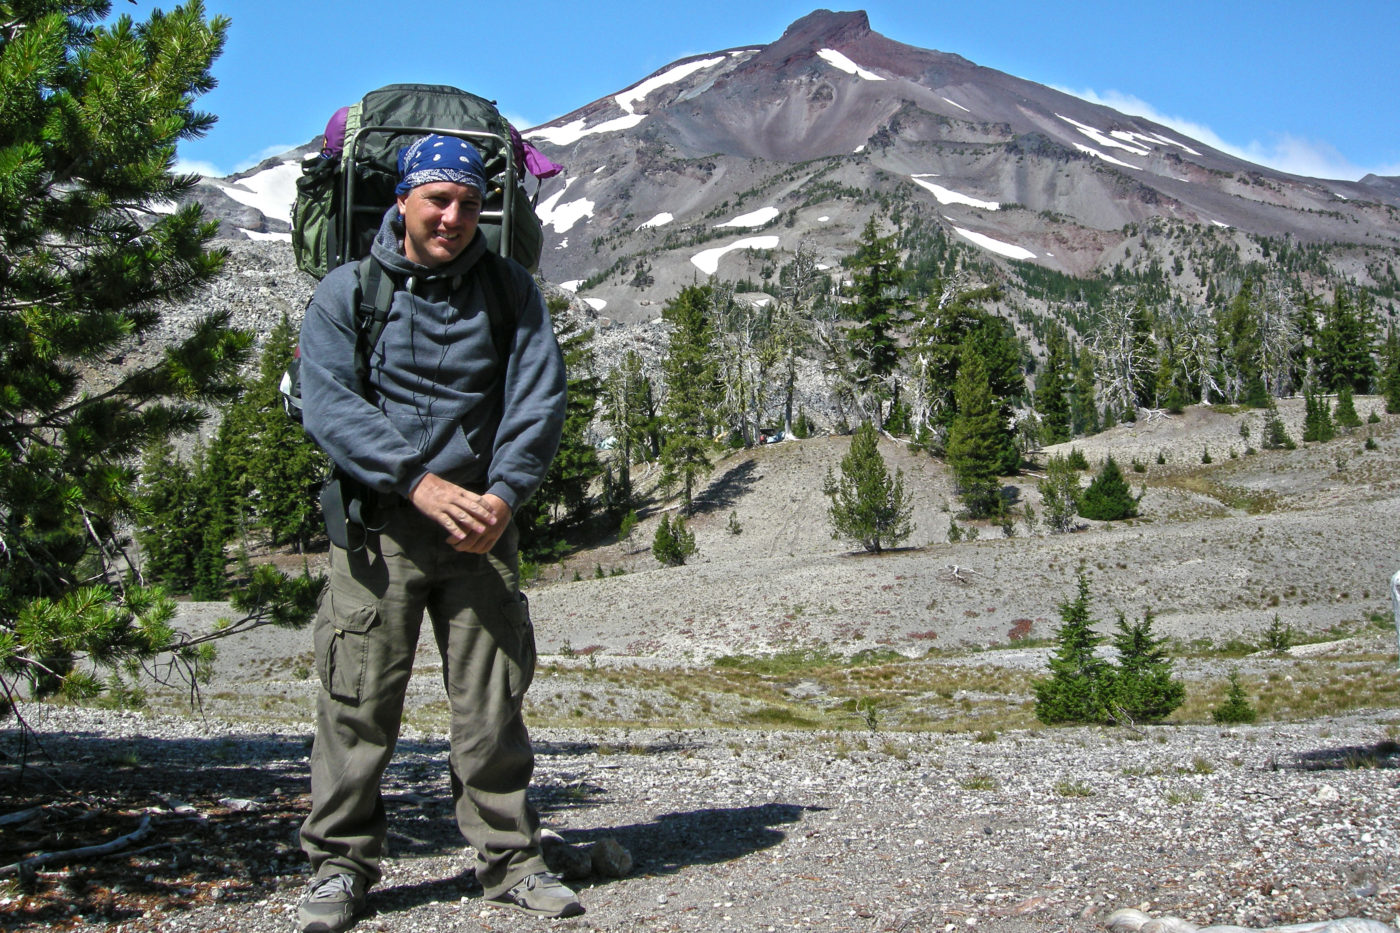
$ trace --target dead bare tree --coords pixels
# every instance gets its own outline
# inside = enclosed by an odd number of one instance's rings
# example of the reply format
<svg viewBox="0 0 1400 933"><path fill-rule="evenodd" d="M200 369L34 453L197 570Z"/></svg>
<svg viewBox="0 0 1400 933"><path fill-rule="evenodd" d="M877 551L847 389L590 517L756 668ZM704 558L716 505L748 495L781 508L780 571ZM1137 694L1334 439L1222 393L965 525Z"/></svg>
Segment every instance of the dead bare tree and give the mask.
<svg viewBox="0 0 1400 933"><path fill-rule="evenodd" d="M1292 290L1280 273L1274 272L1257 290L1254 303L1259 341L1256 361L1268 394L1278 397L1292 393L1295 389L1292 376L1292 361L1301 338L1297 320L1297 302Z"/></svg>
<svg viewBox="0 0 1400 933"><path fill-rule="evenodd" d="M1099 316L1098 326L1090 345L1096 361L1097 376L1101 386L1100 397L1114 413L1136 412L1138 404L1138 390L1150 370L1154 357L1149 341L1143 339L1141 310L1122 293L1116 293L1105 305Z"/></svg>

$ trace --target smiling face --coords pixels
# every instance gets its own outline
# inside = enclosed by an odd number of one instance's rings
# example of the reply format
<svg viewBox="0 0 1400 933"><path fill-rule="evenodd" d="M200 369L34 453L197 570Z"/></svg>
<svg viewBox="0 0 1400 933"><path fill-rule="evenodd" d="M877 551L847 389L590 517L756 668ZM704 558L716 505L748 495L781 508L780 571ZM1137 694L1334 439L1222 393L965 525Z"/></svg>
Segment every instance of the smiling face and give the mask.
<svg viewBox="0 0 1400 933"><path fill-rule="evenodd" d="M432 182L414 188L397 199L398 209L404 219L405 230L404 251L407 258L425 267L434 268L454 260L471 241L477 228L482 199L476 188L452 182Z"/></svg>

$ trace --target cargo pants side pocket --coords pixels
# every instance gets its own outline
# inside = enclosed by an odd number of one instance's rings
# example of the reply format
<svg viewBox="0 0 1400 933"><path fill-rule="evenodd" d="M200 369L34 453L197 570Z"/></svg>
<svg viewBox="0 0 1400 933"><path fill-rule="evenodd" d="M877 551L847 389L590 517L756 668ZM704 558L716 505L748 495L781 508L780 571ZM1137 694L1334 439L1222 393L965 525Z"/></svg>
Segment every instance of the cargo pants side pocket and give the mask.
<svg viewBox="0 0 1400 933"><path fill-rule="evenodd" d="M324 689L336 700L354 705L361 701L372 638L371 631L380 620L377 604L368 604L328 587L323 593L315 622L314 641L318 675Z"/></svg>
<svg viewBox="0 0 1400 933"><path fill-rule="evenodd" d="M507 667L511 697L517 701L521 700L533 680L536 664L536 642L525 593L517 593L508 598L500 607L506 624L507 637L502 639L501 648L507 659Z"/></svg>

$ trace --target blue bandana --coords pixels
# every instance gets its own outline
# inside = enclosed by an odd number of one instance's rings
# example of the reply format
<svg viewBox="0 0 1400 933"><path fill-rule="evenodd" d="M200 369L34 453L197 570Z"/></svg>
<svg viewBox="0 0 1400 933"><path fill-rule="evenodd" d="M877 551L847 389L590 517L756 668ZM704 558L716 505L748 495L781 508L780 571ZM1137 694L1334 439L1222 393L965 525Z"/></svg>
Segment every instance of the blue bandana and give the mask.
<svg viewBox="0 0 1400 933"><path fill-rule="evenodd" d="M394 194L401 196L418 186L435 182L451 182L473 187L484 197L486 192L485 171L481 156L471 144L457 137L433 134L419 139L400 151L398 158L399 181Z"/></svg>

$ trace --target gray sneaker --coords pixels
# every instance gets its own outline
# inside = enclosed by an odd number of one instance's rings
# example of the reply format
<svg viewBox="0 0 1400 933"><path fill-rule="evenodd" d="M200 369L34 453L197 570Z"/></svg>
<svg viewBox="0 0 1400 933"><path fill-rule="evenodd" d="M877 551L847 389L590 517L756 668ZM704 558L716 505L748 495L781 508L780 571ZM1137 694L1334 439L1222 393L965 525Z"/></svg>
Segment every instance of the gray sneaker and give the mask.
<svg viewBox="0 0 1400 933"><path fill-rule="evenodd" d="M350 873L341 873L312 881L298 907L298 920L302 933L339 933L352 925L356 916L364 909L366 896L364 881L357 875Z"/></svg>
<svg viewBox="0 0 1400 933"><path fill-rule="evenodd" d="M585 911L575 892L560 882L557 876L546 872L539 872L526 877L509 890L484 902L493 906L514 908L534 916L549 918L561 918L581 915Z"/></svg>

